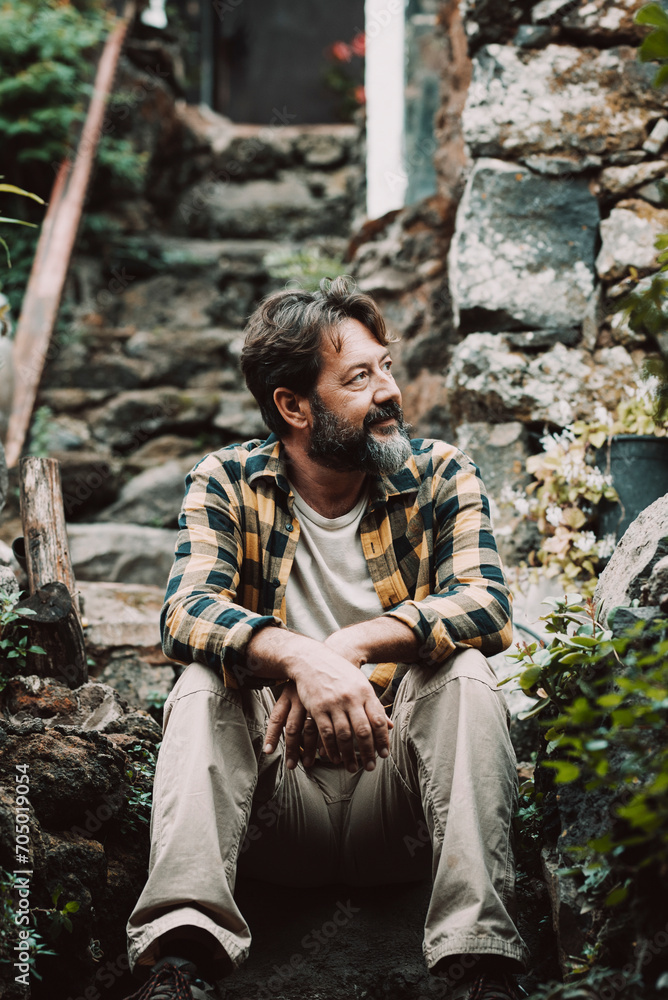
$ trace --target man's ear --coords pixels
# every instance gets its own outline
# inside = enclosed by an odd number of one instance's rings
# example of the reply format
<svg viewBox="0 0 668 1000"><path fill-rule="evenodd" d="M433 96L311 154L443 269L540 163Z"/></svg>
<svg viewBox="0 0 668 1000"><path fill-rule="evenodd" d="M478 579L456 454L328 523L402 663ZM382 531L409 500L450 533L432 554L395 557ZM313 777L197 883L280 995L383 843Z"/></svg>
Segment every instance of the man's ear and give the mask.
<svg viewBox="0 0 668 1000"><path fill-rule="evenodd" d="M273 392L273 398L280 415L290 427L301 430L305 429L309 426L310 406L306 397L286 388L280 387Z"/></svg>

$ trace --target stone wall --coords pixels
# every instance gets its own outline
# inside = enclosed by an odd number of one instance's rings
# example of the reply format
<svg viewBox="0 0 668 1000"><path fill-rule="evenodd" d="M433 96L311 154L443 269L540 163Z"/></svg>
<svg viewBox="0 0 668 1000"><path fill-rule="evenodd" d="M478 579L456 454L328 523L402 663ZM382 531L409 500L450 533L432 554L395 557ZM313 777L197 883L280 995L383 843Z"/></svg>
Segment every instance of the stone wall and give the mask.
<svg viewBox="0 0 668 1000"><path fill-rule="evenodd" d="M363 288L375 294L403 342L398 348L407 414L420 435L449 436L471 452L486 478L497 481L495 520L507 561L525 556L530 539L521 531L506 489L523 486L524 460L546 425L552 431L591 414L599 403L613 410L653 343L628 330L618 304L635 280L656 270L654 238L668 229L668 212L662 206L665 180L668 96L651 88L655 68L637 62L636 48L643 31L632 22L642 0L601 0L583 5L549 0L535 4L468 0L442 4L439 22L442 50L442 101L436 124L438 194L383 220L368 240L354 242L353 270Z"/></svg>

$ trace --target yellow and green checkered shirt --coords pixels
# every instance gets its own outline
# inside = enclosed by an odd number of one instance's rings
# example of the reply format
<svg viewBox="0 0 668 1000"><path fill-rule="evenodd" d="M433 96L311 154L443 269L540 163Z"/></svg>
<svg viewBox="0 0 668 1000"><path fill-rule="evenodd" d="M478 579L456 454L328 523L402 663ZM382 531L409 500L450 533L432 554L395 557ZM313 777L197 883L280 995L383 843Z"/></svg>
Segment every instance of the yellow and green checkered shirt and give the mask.
<svg viewBox="0 0 668 1000"><path fill-rule="evenodd" d="M265 441L255 440L210 453L188 474L173 565L161 618L164 651L168 657L186 663L196 660L220 671L228 687L270 685L246 662L245 647L256 629L269 625L285 627L285 591L300 533L281 444L273 434ZM412 456L396 475L370 478L369 500L359 531L371 578L385 613L409 625L420 644L419 659L438 667L460 646L474 646L489 656L508 647L512 633L510 600L490 524L488 499L475 465L457 449L439 440L412 440ZM369 678L383 704L390 704L408 664L378 663Z"/></svg>

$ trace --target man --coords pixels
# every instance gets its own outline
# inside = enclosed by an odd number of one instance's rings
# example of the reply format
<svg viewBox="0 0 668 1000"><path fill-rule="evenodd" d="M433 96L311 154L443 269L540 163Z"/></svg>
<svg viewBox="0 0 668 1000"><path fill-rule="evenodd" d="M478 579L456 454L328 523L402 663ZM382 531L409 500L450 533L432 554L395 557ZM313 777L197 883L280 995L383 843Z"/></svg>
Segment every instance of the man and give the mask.
<svg viewBox="0 0 668 1000"><path fill-rule="evenodd" d="M249 954L250 933L233 897L237 867L258 878L289 885L370 884L419 878L425 874L424 853L407 851L405 842L426 825L431 839L433 890L425 928L424 954L431 972L452 982L467 969L452 995L490 1000L516 996L509 974L526 960L525 948L512 919L514 879L510 828L516 800L516 774L505 705L484 655L504 650L511 638L510 604L489 522L488 501L474 465L454 448L440 441L408 440L384 322L373 300L340 277L314 293L290 290L271 295L249 320L240 364L272 434L267 440L226 447L202 460L188 477L175 558L162 617L164 652L188 665L165 705L165 733L156 773L149 880L128 924L130 963L154 967L141 1000L209 996L205 980L230 971ZM254 840L245 835L268 808L276 819Z"/></svg>

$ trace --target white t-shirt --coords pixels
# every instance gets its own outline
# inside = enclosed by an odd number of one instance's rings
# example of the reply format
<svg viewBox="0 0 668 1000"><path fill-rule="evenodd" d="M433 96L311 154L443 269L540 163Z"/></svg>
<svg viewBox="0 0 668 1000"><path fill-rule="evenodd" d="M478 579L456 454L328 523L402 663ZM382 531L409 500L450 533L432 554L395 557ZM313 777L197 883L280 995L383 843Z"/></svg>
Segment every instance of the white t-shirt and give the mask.
<svg viewBox="0 0 668 1000"><path fill-rule="evenodd" d="M339 629L377 617L384 612L373 585L362 547L359 528L369 499L366 492L352 510L336 519L325 518L308 505L292 486L295 508L299 515L300 535L286 590L286 615L288 628L321 641ZM375 664L364 664L363 671L368 677Z"/></svg>

